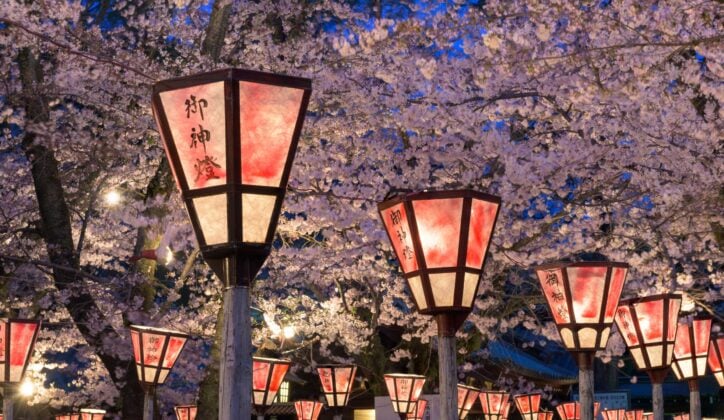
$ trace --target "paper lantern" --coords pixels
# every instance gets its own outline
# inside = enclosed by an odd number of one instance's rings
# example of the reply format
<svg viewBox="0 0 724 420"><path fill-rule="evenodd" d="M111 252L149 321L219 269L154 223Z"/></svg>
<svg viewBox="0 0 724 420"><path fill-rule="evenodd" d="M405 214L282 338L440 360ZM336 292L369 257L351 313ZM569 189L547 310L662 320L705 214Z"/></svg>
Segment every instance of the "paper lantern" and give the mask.
<svg viewBox="0 0 724 420"><path fill-rule="evenodd" d="M581 411L580 402L567 402L561 404L556 407L557 412L562 420L581 420ZM598 416L600 406L600 402L594 402L594 418Z"/></svg>
<svg viewBox="0 0 724 420"><path fill-rule="evenodd" d="M183 406L175 406L174 409L177 419L178 420L195 420L197 415L198 407L195 405L185 405Z"/></svg>
<svg viewBox="0 0 724 420"><path fill-rule="evenodd" d="M347 405L352 388L356 373L357 366L353 365L320 365L317 370L325 396L327 404L330 408L339 407L343 407Z"/></svg>
<svg viewBox="0 0 724 420"><path fill-rule="evenodd" d="M624 409L611 409L607 410L603 410L601 413L603 417L604 420L626 420L626 410Z"/></svg>
<svg viewBox="0 0 724 420"><path fill-rule="evenodd" d="M178 358L189 336L183 333L171 330L135 325L130 325L130 331L138 377L141 384L147 390L164 383Z"/></svg>
<svg viewBox="0 0 724 420"><path fill-rule="evenodd" d="M673 420L689 420L690 417L689 413L680 413L673 416Z"/></svg>
<svg viewBox="0 0 724 420"><path fill-rule="evenodd" d="M485 420L501 420L508 417L510 406L509 395L507 392L499 391L481 391L479 397Z"/></svg>
<svg viewBox="0 0 724 420"><path fill-rule="evenodd" d="M307 79L236 69L227 69L157 82L154 86L153 110L163 141L172 172L180 190L204 258L219 276L232 285L248 285L260 268L270 251L311 91L311 81ZM241 269L227 260L241 257L246 262Z"/></svg>
<svg viewBox="0 0 724 420"><path fill-rule="evenodd" d="M625 420L642 420L643 416L643 410L638 409L640 410L627 410L625 413Z"/></svg>
<svg viewBox="0 0 724 420"><path fill-rule="evenodd" d="M252 388L253 396L253 403L258 413L263 413L266 407L271 406L291 365L291 361L284 359L277 359L257 357L253 357L253 384Z"/></svg>
<svg viewBox="0 0 724 420"><path fill-rule="evenodd" d="M411 404L410 410L406 416L406 420L423 420L425 415L426 410L428 405L428 401L424 399L420 398L416 402Z"/></svg>
<svg viewBox="0 0 724 420"><path fill-rule="evenodd" d="M627 273L628 264L612 262L582 262L570 263L560 262L535 267L542 289L565 348L572 352L593 352L605 349Z"/></svg>
<svg viewBox="0 0 724 420"><path fill-rule="evenodd" d="M539 412L537 415L537 419L540 420L553 420L554 413L551 411L544 411L546 410Z"/></svg>
<svg viewBox="0 0 724 420"><path fill-rule="evenodd" d="M55 420L80 420L80 414L79 412L77 413L67 413L63 414L55 415ZM0 420L2 420L1 416Z"/></svg>
<svg viewBox="0 0 724 420"><path fill-rule="evenodd" d="M643 415L642 419L645 420L654 420L654 413L648 412L644 412Z"/></svg>
<svg viewBox="0 0 724 420"><path fill-rule="evenodd" d="M638 369L649 371L666 369L671 365L677 328L677 321L682 299L681 295L673 294L662 294L653 296L625 300L620 303L616 313L616 323L633 358Z"/></svg>
<svg viewBox="0 0 724 420"><path fill-rule="evenodd" d="M304 400L300 401L296 401L294 404L298 420L317 420L321 412L323 407L322 403L318 401L308 400Z"/></svg>
<svg viewBox="0 0 724 420"><path fill-rule="evenodd" d="M708 364L710 369L714 375L720 387L724 387L724 334L721 334L710 340L710 344L708 356Z"/></svg>
<svg viewBox="0 0 724 420"><path fill-rule="evenodd" d="M466 419L471 409L478 397L480 390L476 388L462 384L458 384L457 388L458 390L458 415L460 420Z"/></svg>
<svg viewBox="0 0 724 420"><path fill-rule="evenodd" d="M393 411L399 414L405 415L412 409L412 405L417 402L422 392L423 387L426 380L424 376L409 374L400 374L394 373L384 375L386 385L392 404Z"/></svg>
<svg viewBox="0 0 724 420"><path fill-rule="evenodd" d="M101 409L85 408L80 410L80 420L101 420L105 417L106 411Z"/></svg>
<svg viewBox="0 0 724 420"><path fill-rule="evenodd" d="M517 409L521 416L523 420L537 420L540 409L541 395L540 393L534 393L532 394L525 394L515 395L514 399Z"/></svg>
<svg viewBox="0 0 724 420"><path fill-rule="evenodd" d="M674 348L674 357L672 368L678 379L683 380L688 380L700 378L706 375L706 367L708 355L712 319L707 317L695 317L690 322L683 320L679 322L676 336L676 340Z"/></svg>
<svg viewBox="0 0 724 420"><path fill-rule="evenodd" d="M0 383L10 384L17 383L21 381L28 366L40 328L41 322L37 320L21 319L0 319Z"/></svg>

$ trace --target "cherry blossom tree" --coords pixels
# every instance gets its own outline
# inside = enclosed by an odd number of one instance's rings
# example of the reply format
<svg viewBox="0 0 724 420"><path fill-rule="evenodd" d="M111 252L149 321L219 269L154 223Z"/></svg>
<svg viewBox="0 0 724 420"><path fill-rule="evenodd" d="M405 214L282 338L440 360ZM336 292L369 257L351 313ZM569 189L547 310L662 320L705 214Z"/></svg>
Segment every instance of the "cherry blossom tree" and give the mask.
<svg viewBox="0 0 724 420"><path fill-rule="evenodd" d="M369 2L214 1L8 1L0 12L0 58L2 65L0 164L0 255L2 311L16 315L41 317L45 323L29 376L47 387L31 402L58 407L100 403L126 419L138 418L140 398L126 325L140 323L178 328L194 336L159 398L164 405L193 402L198 394L212 414L221 285L204 265L168 168L150 110L150 88L156 80L226 67L238 67L310 77L314 88L274 250L254 288L255 304L267 320L255 328L255 342L262 350L285 351L307 372L316 362L356 361L374 392L380 392L381 374L395 362L434 377L435 327L430 318L416 314L376 212L376 205L390 190L469 187L502 196L503 205L470 326L458 335L463 370L487 363L473 351L518 325L556 341L531 266L542 262L596 254L632 264L624 295L642 295L668 290L685 293L687 303L721 318L722 265L722 57L721 12L716 1L566 1L552 0ZM402 342L390 352L380 341L380 331L391 326L402 330ZM297 336L281 345L276 328L294 324ZM621 356L625 347L615 335L603 359ZM120 203L105 200L110 191L120 194Z"/></svg>

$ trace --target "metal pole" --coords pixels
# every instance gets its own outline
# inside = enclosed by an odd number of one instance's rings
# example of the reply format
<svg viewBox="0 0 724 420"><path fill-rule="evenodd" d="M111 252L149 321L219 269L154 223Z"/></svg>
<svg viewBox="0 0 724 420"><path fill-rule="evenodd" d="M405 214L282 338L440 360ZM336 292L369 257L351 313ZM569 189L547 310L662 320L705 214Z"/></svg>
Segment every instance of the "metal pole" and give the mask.
<svg viewBox="0 0 724 420"><path fill-rule="evenodd" d="M252 357L250 311L250 295L248 286L230 286L224 291L223 331L221 351L219 393L219 420L248 420L252 414L251 393L252 377Z"/></svg>
<svg viewBox="0 0 724 420"><path fill-rule="evenodd" d="M155 393L153 389L148 389L144 394L143 420L154 420L154 395Z"/></svg>
<svg viewBox="0 0 724 420"><path fill-rule="evenodd" d="M580 408L581 412L580 416L580 420L594 420L594 379L593 364L594 354L586 352L584 353L577 353L577 358L579 369L579 392Z"/></svg>
<svg viewBox="0 0 724 420"><path fill-rule="evenodd" d="M456 348L455 335L456 329L453 324L452 317L443 314L437 316L438 324L438 344L439 366L440 413L440 420L458 420L457 393L457 381Z"/></svg>
<svg viewBox="0 0 724 420"><path fill-rule="evenodd" d="M652 400L654 420L664 420L664 410L663 387L663 382L668 372L668 366L667 368L649 371L648 372L652 385Z"/></svg>
<svg viewBox="0 0 724 420"><path fill-rule="evenodd" d="M690 393L690 420L702 420L701 407L701 403L700 392L698 383L698 379L691 379L688 381Z"/></svg>
<svg viewBox="0 0 724 420"><path fill-rule="evenodd" d="M14 394L14 387L9 384L4 384L2 390L3 388L3 412L4 420L14 420L14 400L13 402Z"/></svg>

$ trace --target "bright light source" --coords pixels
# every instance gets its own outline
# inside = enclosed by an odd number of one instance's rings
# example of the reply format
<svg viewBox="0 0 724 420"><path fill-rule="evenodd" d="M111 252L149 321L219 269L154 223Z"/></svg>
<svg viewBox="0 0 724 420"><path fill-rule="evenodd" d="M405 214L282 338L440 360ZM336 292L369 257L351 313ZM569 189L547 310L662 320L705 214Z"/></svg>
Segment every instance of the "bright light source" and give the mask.
<svg viewBox="0 0 724 420"><path fill-rule="evenodd" d="M171 264L174 260L174 258L173 251L169 248L171 247L166 247L166 253L165 264L167 265Z"/></svg>
<svg viewBox="0 0 724 420"><path fill-rule="evenodd" d="M105 194L105 201L107 205L112 206L118 205L121 201L122 197L120 193L114 190L111 190Z"/></svg>
<svg viewBox="0 0 724 420"><path fill-rule="evenodd" d="M293 338L296 334L295 329L293 326L285 326L283 329L283 334L285 339L289 339Z"/></svg>
<svg viewBox="0 0 724 420"><path fill-rule="evenodd" d="M26 397L30 397L34 395L35 391L35 386L30 380L26 380L24 381L23 381L19 388L19 392L22 396Z"/></svg>

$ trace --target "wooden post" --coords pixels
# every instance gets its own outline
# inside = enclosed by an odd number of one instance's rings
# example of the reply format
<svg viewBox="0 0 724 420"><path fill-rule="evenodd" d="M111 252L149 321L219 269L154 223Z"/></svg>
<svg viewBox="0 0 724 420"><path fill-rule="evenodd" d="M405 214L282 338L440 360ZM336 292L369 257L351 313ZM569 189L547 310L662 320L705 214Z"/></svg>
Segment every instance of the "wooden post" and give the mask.
<svg viewBox="0 0 724 420"><path fill-rule="evenodd" d="M653 370L648 372L652 385L652 400L654 420L664 420L664 410L663 387L663 382L668 372L669 368Z"/></svg>
<svg viewBox="0 0 724 420"><path fill-rule="evenodd" d="M152 388L147 390L144 394L143 420L154 420L154 400L155 390Z"/></svg>
<svg viewBox="0 0 724 420"><path fill-rule="evenodd" d="M594 420L594 377L593 366L594 354L586 352L584 353L577 353L577 360L579 368L579 396L581 413L580 414L580 420Z"/></svg>
<svg viewBox="0 0 724 420"><path fill-rule="evenodd" d="M251 418L252 410L251 398L252 372L252 352L250 314L250 295L248 286L228 286L224 293L224 319L220 366L219 399L219 420L247 420Z"/></svg>
<svg viewBox="0 0 724 420"><path fill-rule="evenodd" d="M440 403L440 420L458 420L457 393L457 381L456 348L455 335L457 328L450 316L445 314L437 315L438 328L439 379Z"/></svg>
<svg viewBox="0 0 724 420"><path fill-rule="evenodd" d="M14 387L8 383L3 386L3 412L4 420L14 420Z"/></svg>
<svg viewBox="0 0 724 420"><path fill-rule="evenodd" d="M688 381L690 393L690 420L702 420L701 407L701 403L700 392L698 383L698 379L691 379Z"/></svg>

